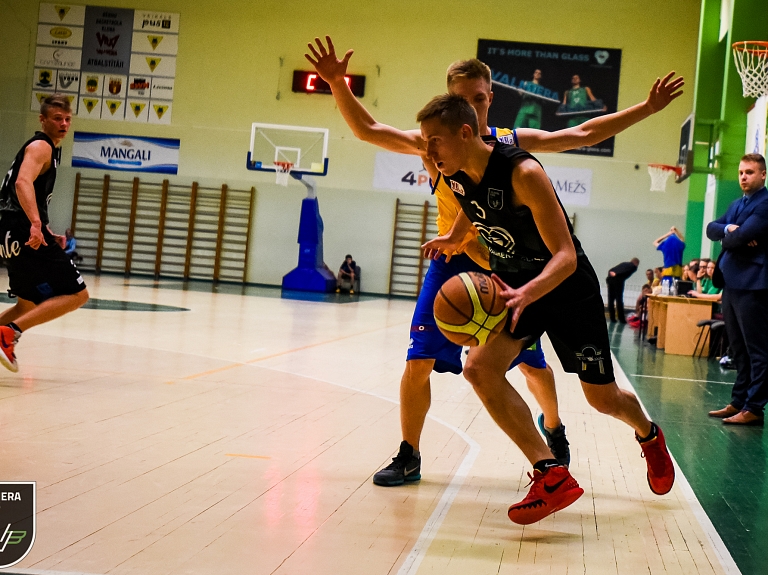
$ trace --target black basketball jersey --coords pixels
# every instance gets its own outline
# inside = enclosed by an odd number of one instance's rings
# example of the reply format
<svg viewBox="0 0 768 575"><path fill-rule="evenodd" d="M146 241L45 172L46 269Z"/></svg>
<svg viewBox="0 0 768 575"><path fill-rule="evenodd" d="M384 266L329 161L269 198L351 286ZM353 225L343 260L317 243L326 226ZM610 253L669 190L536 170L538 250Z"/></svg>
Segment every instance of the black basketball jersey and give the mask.
<svg viewBox="0 0 768 575"><path fill-rule="evenodd" d="M526 206L515 207L513 203L514 191L511 181L514 167L518 161L526 158L535 159L531 154L515 146L496 142L481 180L477 185L462 171L445 178L465 213L476 228L489 249L491 270L501 272L525 272L526 278L534 277L543 269L552 256L541 236L530 209ZM578 256L583 256L583 251L564 209L560 203Z"/></svg>
<svg viewBox="0 0 768 575"><path fill-rule="evenodd" d="M48 208L55 182L57 169L61 156L61 148L57 148L49 137L42 132L38 132L24 144L16 156L0 187L0 213L19 213L26 216L20 203L16 191L16 182L26 149L31 143L40 140L46 141L51 147L51 164L49 169L37 177L33 183L34 187L37 207L41 221L44 226L49 223Z"/></svg>

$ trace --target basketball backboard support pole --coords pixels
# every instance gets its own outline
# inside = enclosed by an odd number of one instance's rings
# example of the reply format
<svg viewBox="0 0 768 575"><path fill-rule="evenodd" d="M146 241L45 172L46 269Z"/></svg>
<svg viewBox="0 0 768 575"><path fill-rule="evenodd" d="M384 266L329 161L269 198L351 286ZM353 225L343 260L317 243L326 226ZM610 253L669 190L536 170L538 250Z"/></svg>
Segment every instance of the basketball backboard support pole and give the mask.
<svg viewBox="0 0 768 575"><path fill-rule="evenodd" d="M323 240L324 224L320 215L315 177L324 176L328 173L328 160L327 153L329 134L328 129L260 123L252 123L250 146L247 156L246 166L248 170L277 173L285 178L289 176L303 184L308 194L302 201L299 229L298 233L299 253L297 266L281 278L283 290L318 292L333 292L336 286L336 278L327 268L323 259Z"/></svg>

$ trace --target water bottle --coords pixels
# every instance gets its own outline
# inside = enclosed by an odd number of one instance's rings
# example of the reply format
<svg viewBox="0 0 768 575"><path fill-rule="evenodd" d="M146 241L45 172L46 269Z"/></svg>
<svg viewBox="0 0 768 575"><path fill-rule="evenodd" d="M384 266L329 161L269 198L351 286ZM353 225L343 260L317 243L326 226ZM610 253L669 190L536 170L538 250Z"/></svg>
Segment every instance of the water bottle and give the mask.
<svg viewBox="0 0 768 575"><path fill-rule="evenodd" d="M666 278L662 280L662 282L661 295L668 296L670 288L669 287L669 280L670 279Z"/></svg>
<svg viewBox="0 0 768 575"><path fill-rule="evenodd" d="M677 287L677 280L674 280L674 281L670 290L670 295L675 296L679 295L678 294Z"/></svg>

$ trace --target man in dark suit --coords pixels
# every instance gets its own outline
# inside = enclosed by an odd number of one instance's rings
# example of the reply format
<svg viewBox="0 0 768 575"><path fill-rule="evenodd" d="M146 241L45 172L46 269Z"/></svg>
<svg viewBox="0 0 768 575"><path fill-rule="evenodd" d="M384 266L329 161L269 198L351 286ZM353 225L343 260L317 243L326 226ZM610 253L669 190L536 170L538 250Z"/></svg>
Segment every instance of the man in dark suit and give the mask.
<svg viewBox="0 0 768 575"><path fill-rule="evenodd" d="M640 262L638 258L633 258L628 262L623 262L612 268L609 272L606 280L608 291L608 305L610 321L615 322L617 316L620 323L626 323L624 311L624 292L625 282L637 269Z"/></svg>
<svg viewBox="0 0 768 575"><path fill-rule="evenodd" d="M744 195L731 204L725 214L707 225L707 237L714 241L722 241L723 252L719 264L725 284L722 302L725 325L737 371L737 376L730 403L725 408L709 412L710 416L724 419L722 423L744 425L764 425L764 408L768 402L768 191L765 186L766 166L764 157L758 154L746 154L739 164L739 183Z"/></svg>

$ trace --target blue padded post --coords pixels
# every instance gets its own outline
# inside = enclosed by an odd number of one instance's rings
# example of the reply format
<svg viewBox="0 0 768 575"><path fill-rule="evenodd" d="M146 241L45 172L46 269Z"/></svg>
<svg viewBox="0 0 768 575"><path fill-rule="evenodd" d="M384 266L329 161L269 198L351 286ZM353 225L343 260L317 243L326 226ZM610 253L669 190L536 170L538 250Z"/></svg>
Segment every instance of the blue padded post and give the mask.
<svg viewBox="0 0 768 575"><path fill-rule="evenodd" d="M298 235L299 251L298 266L283 277L282 288L286 290L293 290L319 292L330 292L335 290L336 280L332 273L325 268L323 258L323 222L319 210L318 200L314 197L306 197L302 202L299 230Z"/></svg>

